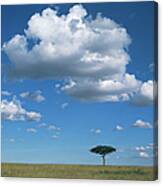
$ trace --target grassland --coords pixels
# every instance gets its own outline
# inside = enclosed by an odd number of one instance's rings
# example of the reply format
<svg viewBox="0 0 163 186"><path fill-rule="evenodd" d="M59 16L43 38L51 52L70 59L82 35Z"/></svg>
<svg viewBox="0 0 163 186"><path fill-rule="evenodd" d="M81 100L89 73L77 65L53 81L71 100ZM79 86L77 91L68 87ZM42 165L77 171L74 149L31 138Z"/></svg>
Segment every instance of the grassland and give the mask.
<svg viewBox="0 0 163 186"><path fill-rule="evenodd" d="M88 179L119 180L146 180L151 181L155 179L155 172L153 168L152 167L148 167L126 166L104 166L106 167L101 166L79 165L60 165L38 164L18 164L6 163L2 163L1 166L1 175L4 177L22 177L43 178L54 178L75 179Z"/></svg>

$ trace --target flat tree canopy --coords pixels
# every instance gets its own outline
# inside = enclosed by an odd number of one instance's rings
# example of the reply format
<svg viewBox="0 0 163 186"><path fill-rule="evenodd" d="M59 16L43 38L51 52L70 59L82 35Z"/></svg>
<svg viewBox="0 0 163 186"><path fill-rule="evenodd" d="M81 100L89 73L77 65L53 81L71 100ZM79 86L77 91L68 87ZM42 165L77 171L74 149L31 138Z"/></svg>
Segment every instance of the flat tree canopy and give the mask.
<svg viewBox="0 0 163 186"><path fill-rule="evenodd" d="M102 159L102 163L104 167L106 163L104 162L106 162L105 157L106 155L115 151L117 150L113 147L104 145L99 145L95 147L91 149L90 148L90 152L95 153L101 155Z"/></svg>
<svg viewBox="0 0 163 186"><path fill-rule="evenodd" d="M101 155L105 155L112 152L116 151L117 150L113 147L104 145L99 145L95 147L90 150L91 152L96 153Z"/></svg>

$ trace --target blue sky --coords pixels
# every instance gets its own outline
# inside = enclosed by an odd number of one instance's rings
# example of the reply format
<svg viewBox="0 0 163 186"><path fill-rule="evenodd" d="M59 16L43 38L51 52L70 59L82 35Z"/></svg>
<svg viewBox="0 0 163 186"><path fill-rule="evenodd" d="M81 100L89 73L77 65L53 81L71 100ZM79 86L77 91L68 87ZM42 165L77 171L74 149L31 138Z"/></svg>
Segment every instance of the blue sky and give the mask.
<svg viewBox="0 0 163 186"><path fill-rule="evenodd" d="M101 164L99 156L90 153L89 149L94 146L101 144L106 144L111 145L117 148L117 152L110 155L109 163L115 165L153 165L153 143L154 113L153 104L154 97L153 92L154 78L153 74L154 56L154 2L140 2L138 3L105 3L76 5L72 4L42 5L24 5L2 6L2 99L2 162L11 162L46 163L87 164ZM44 26L54 15L54 10L57 10L57 18L60 23L49 22L55 29ZM99 67L96 61L105 60L104 56L107 58L106 62L101 64L105 67L94 72L94 67ZM69 36L66 31L70 26L70 22L75 30L73 35ZM47 8L48 12L43 16L44 14L35 16L32 21L31 16L36 13L40 13ZM30 53L29 51L33 49L37 44L44 48ZM94 39L94 35L91 34L95 34L101 44ZM61 66L57 66L57 58L60 62ZM95 17L99 13L101 13L100 18ZM59 25L63 21L66 26ZM85 32L91 35L88 38ZM89 65L88 59L93 63ZM82 62L83 56L86 61ZM62 15L66 17L64 21ZM93 23L93 19L98 21ZM74 42L72 44L69 39ZM51 45L53 41L55 45ZM103 50L101 48L105 46Z"/></svg>

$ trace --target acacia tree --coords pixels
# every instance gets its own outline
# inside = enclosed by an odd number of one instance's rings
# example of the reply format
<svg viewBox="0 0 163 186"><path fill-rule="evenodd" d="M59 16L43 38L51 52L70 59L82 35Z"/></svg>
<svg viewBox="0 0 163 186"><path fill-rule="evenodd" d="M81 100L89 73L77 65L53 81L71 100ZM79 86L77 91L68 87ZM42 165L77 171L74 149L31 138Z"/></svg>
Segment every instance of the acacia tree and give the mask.
<svg viewBox="0 0 163 186"><path fill-rule="evenodd" d="M106 159L105 158L107 154L117 151L116 150L114 147L103 145L99 145L95 147L91 149L90 148L90 152L98 154L100 154L102 158L102 163L104 167L106 163Z"/></svg>

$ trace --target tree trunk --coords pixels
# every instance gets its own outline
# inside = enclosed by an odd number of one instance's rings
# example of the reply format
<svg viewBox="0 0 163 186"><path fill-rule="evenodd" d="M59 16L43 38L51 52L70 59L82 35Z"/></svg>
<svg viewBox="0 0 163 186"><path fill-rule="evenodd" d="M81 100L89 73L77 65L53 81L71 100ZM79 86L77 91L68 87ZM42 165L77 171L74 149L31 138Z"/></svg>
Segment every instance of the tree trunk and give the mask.
<svg viewBox="0 0 163 186"><path fill-rule="evenodd" d="M103 155L102 158L102 163L104 167L106 163L105 159L105 155Z"/></svg>

